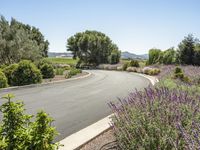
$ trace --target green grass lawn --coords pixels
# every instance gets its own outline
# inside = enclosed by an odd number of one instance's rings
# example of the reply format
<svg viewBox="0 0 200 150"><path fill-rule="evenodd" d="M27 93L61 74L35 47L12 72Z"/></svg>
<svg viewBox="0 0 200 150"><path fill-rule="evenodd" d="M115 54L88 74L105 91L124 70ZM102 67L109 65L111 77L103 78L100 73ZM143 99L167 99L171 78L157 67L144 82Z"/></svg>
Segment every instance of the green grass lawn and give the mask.
<svg viewBox="0 0 200 150"><path fill-rule="evenodd" d="M78 61L78 59L66 58L61 58L47 57L49 58L44 58L47 60L53 63L54 64L65 64L72 65L76 65L76 64Z"/></svg>

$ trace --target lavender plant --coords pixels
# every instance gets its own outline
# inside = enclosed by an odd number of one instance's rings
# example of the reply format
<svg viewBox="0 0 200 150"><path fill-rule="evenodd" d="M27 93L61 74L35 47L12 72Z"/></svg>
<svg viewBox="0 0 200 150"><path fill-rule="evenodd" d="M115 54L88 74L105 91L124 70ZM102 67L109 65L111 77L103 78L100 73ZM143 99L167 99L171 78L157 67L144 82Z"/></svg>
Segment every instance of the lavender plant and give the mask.
<svg viewBox="0 0 200 150"><path fill-rule="evenodd" d="M171 90L165 87L153 88L155 87L150 87L142 91L138 91L131 93L129 97L122 100L120 99L118 103L110 103L109 105L115 115L112 119L112 126L117 140L120 148L123 149L133 150L138 149L152 150L153 149L162 150L181 149L187 149L188 145L177 126L178 123L188 133L192 133L193 122L200 123L200 113L199 102L200 98L196 95L191 95L186 91L178 90Z"/></svg>
<svg viewBox="0 0 200 150"><path fill-rule="evenodd" d="M189 150L197 150L197 149L199 150L200 148L200 134L199 136L200 130L200 125L199 123L193 122L192 125L192 130L189 132L185 129L184 128L179 122L177 125L177 127L180 132L181 136L183 137L184 141L186 144L186 148Z"/></svg>

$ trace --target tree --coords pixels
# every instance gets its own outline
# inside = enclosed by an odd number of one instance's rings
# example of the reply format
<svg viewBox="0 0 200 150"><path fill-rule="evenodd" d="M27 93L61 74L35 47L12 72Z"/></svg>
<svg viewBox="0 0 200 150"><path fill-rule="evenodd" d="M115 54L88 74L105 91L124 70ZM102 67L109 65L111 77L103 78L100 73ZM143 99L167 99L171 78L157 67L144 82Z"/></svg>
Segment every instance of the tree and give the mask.
<svg viewBox="0 0 200 150"><path fill-rule="evenodd" d="M116 50L114 50L110 53L112 54L109 56L109 63L112 64L117 64L120 60L120 55L121 55L120 51Z"/></svg>
<svg viewBox="0 0 200 150"><path fill-rule="evenodd" d="M194 35L189 34L189 35L185 37L179 45L178 48L178 58L177 58L179 62L179 63L184 64L185 64L189 65L194 64L193 60L195 52L195 40L193 36Z"/></svg>
<svg viewBox="0 0 200 150"><path fill-rule="evenodd" d="M163 52L163 56L162 63L165 64L171 64L175 63L175 59L176 51L175 52L174 48L171 48Z"/></svg>
<svg viewBox="0 0 200 150"><path fill-rule="evenodd" d="M88 31L77 33L71 37L67 40L67 50L72 52L73 56L74 59L79 58L80 62L81 63L97 65L101 63L109 63L109 58L114 60L116 57L116 61L113 63L118 63L119 61L120 53L117 46L111 41L109 37L104 34L100 32L94 31L90 31L86 30ZM112 54L113 56L110 55Z"/></svg>
<svg viewBox="0 0 200 150"><path fill-rule="evenodd" d="M196 65L200 66L200 43L199 43L195 45L195 49L193 61L194 65Z"/></svg>
<svg viewBox="0 0 200 150"><path fill-rule="evenodd" d="M1 15L0 22L0 64L6 64L6 65L19 62L22 59L27 59L33 61L40 59L43 57L47 57L48 47L49 44L47 40L44 39L44 37L41 32L37 28L26 25L12 18L10 22L9 22L2 16Z"/></svg>
<svg viewBox="0 0 200 150"><path fill-rule="evenodd" d="M162 59L162 51L159 49L150 49L149 52L149 58L148 63L149 65L153 64L160 63Z"/></svg>

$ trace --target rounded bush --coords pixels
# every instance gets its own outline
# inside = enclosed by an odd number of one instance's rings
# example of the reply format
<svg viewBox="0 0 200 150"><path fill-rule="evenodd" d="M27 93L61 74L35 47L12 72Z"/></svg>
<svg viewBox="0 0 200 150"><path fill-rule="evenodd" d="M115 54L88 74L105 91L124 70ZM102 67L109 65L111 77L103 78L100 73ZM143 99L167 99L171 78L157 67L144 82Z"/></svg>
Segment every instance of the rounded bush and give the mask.
<svg viewBox="0 0 200 150"><path fill-rule="evenodd" d="M122 70L125 71L126 71L127 67L128 67L128 63L124 63L122 67Z"/></svg>
<svg viewBox="0 0 200 150"><path fill-rule="evenodd" d="M0 70L0 88L4 88L8 86L7 79L4 73Z"/></svg>
<svg viewBox="0 0 200 150"><path fill-rule="evenodd" d="M70 70L69 71L66 76L66 78L71 78L73 76L78 74L82 72L82 70L74 68L73 68Z"/></svg>
<svg viewBox="0 0 200 150"><path fill-rule="evenodd" d="M19 64L12 64L8 66L3 69L3 71L8 80L8 84L11 85L12 85L13 76L13 72L17 69L18 65Z"/></svg>
<svg viewBox="0 0 200 150"><path fill-rule="evenodd" d="M45 64L49 64L53 65L52 62L48 61L50 60L45 59L41 59L41 60L35 62L35 64L39 69Z"/></svg>
<svg viewBox="0 0 200 150"><path fill-rule="evenodd" d="M180 67L176 67L174 72L175 74L182 73L183 73L182 69Z"/></svg>
<svg viewBox="0 0 200 150"><path fill-rule="evenodd" d="M160 73L160 69L154 68L144 68L143 71L144 74L151 75L158 75Z"/></svg>
<svg viewBox="0 0 200 150"><path fill-rule="evenodd" d="M136 60L131 60L129 64L130 67L140 67L139 64L140 63Z"/></svg>
<svg viewBox="0 0 200 150"><path fill-rule="evenodd" d="M13 76L12 83L14 86L25 85L39 83L42 81L42 76L40 70L38 69L37 68L34 64L27 60L24 60L20 62L19 65L13 73Z"/></svg>
<svg viewBox="0 0 200 150"><path fill-rule="evenodd" d="M44 64L40 67L41 74L42 72L42 76L44 79L53 78L54 78L55 74L54 70L53 65L46 63Z"/></svg>

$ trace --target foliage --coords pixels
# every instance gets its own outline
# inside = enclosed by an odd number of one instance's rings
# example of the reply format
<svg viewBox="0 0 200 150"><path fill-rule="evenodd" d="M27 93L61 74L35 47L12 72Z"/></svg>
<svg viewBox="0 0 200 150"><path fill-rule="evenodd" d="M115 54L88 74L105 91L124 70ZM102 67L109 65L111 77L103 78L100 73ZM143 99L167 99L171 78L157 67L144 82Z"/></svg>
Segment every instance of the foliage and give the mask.
<svg viewBox="0 0 200 150"><path fill-rule="evenodd" d="M55 70L55 74L58 75L63 75L65 70L64 68L56 68Z"/></svg>
<svg viewBox="0 0 200 150"><path fill-rule="evenodd" d="M176 52L173 47L167 50L163 51L162 51L158 49L150 49L149 52L149 60L147 61L147 65L158 64L163 64L167 65L172 64L177 64L196 65L200 65L200 44L199 39L195 38L194 38L192 34L187 35L178 46L178 48Z"/></svg>
<svg viewBox="0 0 200 150"><path fill-rule="evenodd" d="M53 144L53 141L57 133L54 127L51 127L51 123L53 122L53 119L48 116L49 115L44 112L45 111L41 111L37 113L35 122L32 125L32 130L31 134L32 136L31 145L31 149L36 150L55 150L58 146L58 144Z"/></svg>
<svg viewBox="0 0 200 150"><path fill-rule="evenodd" d="M12 85L13 77L13 72L18 68L18 64L12 64L8 66L3 69L3 71L8 80L8 84L11 85Z"/></svg>
<svg viewBox="0 0 200 150"><path fill-rule="evenodd" d="M145 67L143 70L143 73L149 75L158 75L160 73L160 69L156 68Z"/></svg>
<svg viewBox="0 0 200 150"><path fill-rule="evenodd" d="M71 68L66 75L66 78L71 78L72 76L77 75L77 74L82 72L82 70L74 68Z"/></svg>
<svg viewBox="0 0 200 150"><path fill-rule="evenodd" d="M161 61L162 57L161 55L162 51L159 49L150 49L149 52L149 58L148 63L149 65L159 63Z"/></svg>
<svg viewBox="0 0 200 150"><path fill-rule="evenodd" d="M40 68L40 70L42 74L43 79L54 78L55 74L54 70L53 65L48 63L44 63Z"/></svg>
<svg viewBox="0 0 200 150"><path fill-rule="evenodd" d="M196 65L200 66L200 43L198 43L197 45L196 43L194 56L193 58L193 62L195 66Z"/></svg>
<svg viewBox="0 0 200 150"><path fill-rule="evenodd" d="M22 60L24 61L20 61L19 65L15 70L13 73L13 77L11 82L13 86L26 85L31 84L40 83L42 79L42 76L39 69L37 69L37 68L34 64L27 60Z"/></svg>
<svg viewBox="0 0 200 150"><path fill-rule="evenodd" d="M88 31L76 33L74 36L70 37L67 41L67 50L72 52L74 58L79 58L79 61L80 63L97 65L103 63L109 63L109 58L114 60L115 56L116 58L114 62L117 63L118 59L119 51L117 46L111 41L109 37L104 34L100 32L94 31L90 31L86 30ZM111 53L113 53L113 56L111 56Z"/></svg>
<svg viewBox="0 0 200 150"><path fill-rule="evenodd" d="M24 106L23 102L12 102L11 100L14 96L10 94L7 95L2 98L8 100L0 107L0 111L3 113L3 117L0 129L0 149L17 150L23 150L27 149L34 150L52 150L57 149L59 145L57 143L53 143L54 138L57 134L55 128L51 127L51 124L53 120L44 112L43 111L38 113L36 117L36 121L34 122L31 121L33 117L32 115L28 115L24 113Z"/></svg>
<svg viewBox="0 0 200 150"><path fill-rule="evenodd" d="M130 149L128 150L137 149L187 149L187 144L184 138L177 127L178 123L190 134L192 130L192 122L196 122L199 124L200 111L198 97L191 95L186 91L179 90L175 89L171 90L165 87L153 88L145 88L145 91L138 91L131 93L129 97L115 104L110 102L110 106L115 114L112 120L114 133L118 143L121 149Z"/></svg>
<svg viewBox="0 0 200 150"><path fill-rule="evenodd" d="M43 57L47 57L48 47L49 43L44 38L44 37L41 32L37 28L26 25L12 18L10 22L9 22L2 16L1 15L0 22L0 64L9 64L16 63L23 59L26 59L34 61L42 58Z"/></svg>
<svg viewBox="0 0 200 150"><path fill-rule="evenodd" d="M120 51L116 50L113 50L111 53L111 54L108 59L109 63L112 64L117 64L120 60L120 55L121 55Z"/></svg>
<svg viewBox="0 0 200 150"><path fill-rule="evenodd" d="M175 61L176 54L176 50L175 52L174 48L171 48L163 52L163 56L162 63L166 65L167 64L174 64L176 60Z"/></svg>
<svg viewBox="0 0 200 150"><path fill-rule="evenodd" d="M131 60L129 64L130 67L140 67L139 64L140 63L136 60Z"/></svg>
<svg viewBox="0 0 200 150"><path fill-rule="evenodd" d="M122 70L125 71L126 71L126 70L128 67L129 63L124 63L122 67Z"/></svg>
<svg viewBox="0 0 200 150"><path fill-rule="evenodd" d="M190 82L190 81L189 77L184 75L184 73L180 67L176 67L174 73L174 77L177 79L179 79L185 82Z"/></svg>
<svg viewBox="0 0 200 150"><path fill-rule="evenodd" d="M8 82L6 77L4 73L3 74L2 70L0 70L0 88L4 88L8 86Z"/></svg>
<svg viewBox="0 0 200 150"><path fill-rule="evenodd" d="M194 35L188 35L188 36L184 38L184 40L180 43L178 47L179 47L178 52L178 59L181 64L185 64L189 65L193 64L193 59L195 51L195 40L193 36Z"/></svg>

